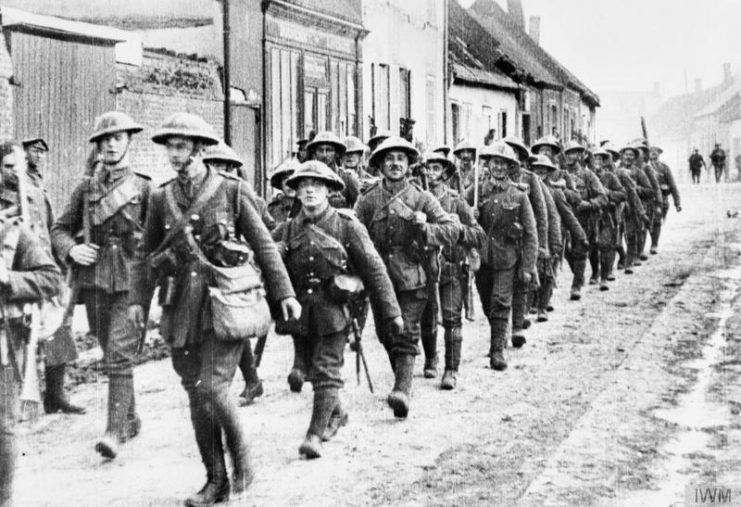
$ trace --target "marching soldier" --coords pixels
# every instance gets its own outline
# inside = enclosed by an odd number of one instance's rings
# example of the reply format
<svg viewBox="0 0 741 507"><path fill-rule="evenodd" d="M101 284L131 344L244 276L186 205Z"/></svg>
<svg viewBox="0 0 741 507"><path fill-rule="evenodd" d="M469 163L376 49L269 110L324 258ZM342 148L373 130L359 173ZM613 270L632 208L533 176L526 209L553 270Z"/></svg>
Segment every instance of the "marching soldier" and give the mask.
<svg viewBox="0 0 741 507"><path fill-rule="evenodd" d="M437 355L438 310L436 306L439 300L444 330L445 358L444 372L441 382L441 390L451 390L455 388L461 358L462 334L462 311L468 285L473 283L473 269L470 262L470 250L483 248L485 233L476 220L470 207L458 193L447 185L456 170L454 164L441 153L431 153L426 156L425 162L430 192L440 203L444 211L460 223L460 232L458 236L443 246L440 263L439 297L428 301L422 316L421 327L421 337L425 358L424 377L435 378L438 360Z"/></svg>
<svg viewBox="0 0 741 507"><path fill-rule="evenodd" d="M355 207L355 211L361 223L365 225L388 270L402 312L403 330L397 333L382 324L377 326L378 337L388 353L395 375L394 387L387 400L396 417L404 418L408 415L413 371L418 342L420 338L420 322L429 292L429 285L437 281L435 273L428 273L430 250L439 249L457 237L458 228L431 194L410 183L407 179L408 168L420 154L408 141L398 137L390 137L378 146L371 156L370 164L380 168L383 179L368 189L359 199ZM384 322L377 304L372 302L375 323Z"/></svg>
<svg viewBox="0 0 741 507"><path fill-rule="evenodd" d="M627 200L627 193L617 177L611 169L612 165L611 155L605 149L599 148L591 151L592 165L594 173L599 179L606 192L608 203L603 209L599 219L599 230L596 243L590 245L590 262L592 270L590 284L600 284L600 290L605 291L609 290L608 282L611 277L618 244L618 214L621 210L621 204Z"/></svg>
<svg viewBox="0 0 741 507"><path fill-rule="evenodd" d="M235 402L228 391L243 351L245 341L218 339L214 330L216 324L208 299L209 288L215 275L212 266L225 263L244 265L253 257L262 274L270 301L279 307L284 319L299 318L301 311L277 249L253 204L252 190L239 179L210 170L203 164L203 150L219 142L212 127L201 118L190 113L176 113L167 118L151 139L156 143L164 145L171 165L178 176L152 193L142 239L132 270L132 289L129 298L128 316L132 326L138 329L144 328L146 306L150 302L156 280L160 287L162 313L160 333L170 345L173 365L189 398L190 412L196 440L207 474L207 481L203 488L184 502L190 506L206 506L227 500L230 494L230 482L227 475L222 437L223 432L234 469L231 486L231 491L240 494L249 486L253 477L248 448ZM231 252L239 252L235 259Z"/></svg>
<svg viewBox="0 0 741 507"><path fill-rule="evenodd" d="M722 177L726 171L726 154L719 143L716 143L713 150L710 155L710 160L713 167L716 181L716 183L720 183ZM726 175L726 181L727 179L727 173Z"/></svg>
<svg viewBox="0 0 741 507"><path fill-rule="evenodd" d="M476 283L483 307L490 324L490 368L500 371L508 368L503 353L506 342L516 276L524 284L530 284L536 275L536 262L538 243L536 224L532 208L525 192L514 186L509 178L513 165L520 163L513 149L504 142L495 142L481 150L479 157L493 184L491 192L484 194L478 208L478 221L487 235L485 244L481 251L481 267L476 276Z"/></svg>
<svg viewBox="0 0 741 507"><path fill-rule="evenodd" d="M355 173L360 183L360 191L362 192L378 179L369 173L364 166L364 157L367 147L363 144L361 140L354 136L348 136L342 140L346 148L342 160L342 165L344 169Z"/></svg>
<svg viewBox="0 0 741 507"><path fill-rule="evenodd" d="M581 290L584 284L586 265L589 250L597 241L599 233L599 217L601 209L608 204L608 200L604 188L592 171L582 165L582 158L586 150L578 142L570 141L565 147L566 166L567 174L574 182L575 190L567 190L567 199L569 195L576 204L575 213L587 236L589 247L585 250L577 243L572 243L567 250L566 257L573 274L573 280L569 299L576 301L581 299Z"/></svg>
<svg viewBox="0 0 741 507"><path fill-rule="evenodd" d="M651 230L651 245L650 254L657 254L662 225L666 219L669 209L669 196L671 195L677 213L682 211L679 192L671 170L668 165L659 159L663 150L656 146L652 146L650 151L651 163L653 164L661 190L663 199L660 211L656 213L654 219Z"/></svg>
<svg viewBox="0 0 741 507"><path fill-rule="evenodd" d="M291 158L286 160L278 166L270 176L270 184L277 191L268 205L268 212L278 225L288 219L294 206L295 200L295 191L286 185L285 182L289 176L293 173L300 164L299 160Z"/></svg>
<svg viewBox="0 0 741 507"><path fill-rule="evenodd" d="M535 217L538 237L538 250L537 265L541 266L550 256L548 245L549 237L548 211L541 185L537 176L525 168L531 155L529 151L522 140L512 135L502 140L515 151L520 164L510 166L511 170L509 176L513 183L527 194ZM529 308L529 294L535 290L531 285L522 284L518 277L515 281L512 316L512 343L514 347L520 348L527 342L523 332L529 325L530 321L525 319L525 315ZM535 287L540 284L538 276L533 279Z"/></svg>
<svg viewBox="0 0 741 507"><path fill-rule="evenodd" d="M461 140L456 146L452 152L458 161L458 167L459 173L458 178L462 178L462 182L451 182L451 188L460 188L465 191L473 186L474 171L473 168L476 161L477 149L475 145L468 140Z"/></svg>
<svg viewBox="0 0 741 507"><path fill-rule="evenodd" d="M646 225L650 220L646 210L647 203L654 200L654 192L646 173L636 164L639 154L639 150L633 143L621 148L621 165L618 172L622 169L630 178L635 188L636 193L640 199L641 205L640 209L635 205L631 205L625 223L626 253L624 263L625 274L633 274L633 266L641 266L638 260L640 239Z"/></svg>
<svg viewBox="0 0 741 507"><path fill-rule="evenodd" d="M657 216L660 213L663 201L663 197L656 172L650 162L648 144L645 139L638 139L633 143L637 148L637 164L641 167L647 178L653 191L652 198L647 199L644 203L644 207L649 219L649 223L644 227L643 232L639 238L638 252L640 261L647 261L648 257L645 252L645 245L651 231L651 227Z"/></svg>
<svg viewBox="0 0 741 507"><path fill-rule="evenodd" d="M141 421L136 411L133 375L134 360L143 334L133 332L127 323L126 315L130 285L130 269L147 211L147 202L151 187L150 178L131 167L129 160L129 150L133 136L144 128L123 112L106 112L96 120L95 130L88 140L96 146L102 165L90 176L77 185L63 214L58 218L51 231L52 244L59 257L72 266L74 280L93 326L91 330L99 340L104 356L104 364L109 377L107 426L104 435L96 444L95 449L105 458L114 459L118 453L118 445L140 433Z"/></svg>
<svg viewBox="0 0 741 507"><path fill-rule="evenodd" d="M707 167L703 157L699 154L699 150L696 148L694 148L692 153L688 160L689 167L693 184L700 184L701 180L702 168Z"/></svg>
<svg viewBox="0 0 741 507"><path fill-rule="evenodd" d="M357 175L353 172L340 168L338 163L342 158L346 150L346 146L334 133L327 131L323 131L318 133L311 142L308 143L307 148L309 160L317 160L325 164L338 174L343 181L344 189L340 192L334 192L330 197L330 203L337 208L352 208L354 205L360 193L360 182Z"/></svg>
<svg viewBox="0 0 741 507"><path fill-rule="evenodd" d="M356 310L356 303L363 298L366 287L378 305L383 320L377 321L377 327L387 323L400 331L403 326L399 307L383 262L374 247L366 230L350 212L331 207L328 198L331 191L341 191L344 185L339 176L323 163L316 161L304 162L286 183L296 190L302 206L297 216L284 223L275 231L274 236L283 254L288 272L302 307L302 317L293 327L293 337L302 341L310 379L314 388L313 412L306 437L299 449L300 454L310 459L321 457L323 441L330 440L349 419L340 402L338 393L343 384L341 370L344 360L344 349Z"/></svg>
<svg viewBox="0 0 741 507"><path fill-rule="evenodd" d="M561 152L561 145L558 139L553 136L545 136L535 141L531 147L531 152L535 155L542 155L547 156L554 165L558 168L558 156Z"/></svg>
<svg viewBox="0 0 741 507"><path fill-rule="evenodd" d="M557 271L562 259L564 249L563 245L569 241L573 244L580 245L581 249L586 249L588 244L585 233L564 193L565 185L564 181L558 178L559 170L547 155L536 155L531 162L531 168L542 180L547 191L545 194L551 196L557 212L556 219L552 220L549 214L549 236L553 235L550 252L552 256L544 269L546 274L538 291L537 319L542 322L549 320L546 313L554 308L550 304L555 284ZM557 224L559 228L558 233L551 231L553 224Z"/></svg>
<svg viewBox="0 0 741 507"><path fill-rule="evenodd" d="M26 189L27 196L26 203L31 222L26 225L38 238L48 253L53 256L49 230L54 221L51 204L43 188L37 185L42 185L42 167L48 147L41 138L23 141L26 152L26 182L30 183ZM46 413L60 412L73 414L84 414L85 408L71 404L65 393L64 386L66 364L77 359L76 347L71 335L59 332L54 339L46 341L43 345L45 360L45 380L44 409ZM17 156L15 143L9 142L0 146L0 160L2 164L3 182L0 198L3 208L20 205L18 183L18 168L23 166L23 160Z"/></svg>
<svg viewBox="0 0 741 507"><path fill-rule="evenodd" d="M240 178L246 183L247 179L242 170L244 164L234 150L223 142L210 147L204 152L203 161L211 171L227 173ZM251 404L255 398L262 396L264 392L263 386L258 374L252 347L248 340L245 344L239 367L245 381L245 387L240 396L240 405L245 406ZM268 210L267 203L258 195L253 193L254 205L268 231L275 229L276 225ZM266 340L264 335L257 340Z"/></svg>
<svg viewBox="0 0 741 507"><path fill-rule="evenodd" d="M36 363L36 357L24 357L27 351L26 342L29 336L29 329L24 323L23 305L29 302L40 302L58 295L63 283L61 274L48 249L43 246L36 235L14 216L8 217L4 212L0 221L0 236L4 252L3 260L0 264L0 294L2 298L2 316L5 321L4 329L0 330L0 506L12 506L12 491L17 451L15 432L22 378L22 365L27 362ZM2 148L6 155L12 152L18 163L16 167L25 169L23 149L20 144L14 142ZM8 212L7 202L2 202L3 211ZM0 176L1 185L4 176Z"/></svg>

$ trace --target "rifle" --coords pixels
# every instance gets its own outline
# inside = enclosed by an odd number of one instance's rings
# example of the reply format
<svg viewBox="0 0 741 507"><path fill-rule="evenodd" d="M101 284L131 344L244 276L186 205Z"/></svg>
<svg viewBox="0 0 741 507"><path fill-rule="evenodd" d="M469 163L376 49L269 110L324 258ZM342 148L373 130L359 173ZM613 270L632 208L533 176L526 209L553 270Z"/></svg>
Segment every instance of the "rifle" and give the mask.
<svg viewBox="0 0 741 507"><path fill-rule="evenodd" d="M28 413L28 419L34 421L38 416L38 409L41 402L36 357L40 333L40 308L37 301L24 306L24 313L29 331L29 337L27 341L21 393L20 397L21 407L21 418L25 420ZM28 207L26 174L24 165L20 163L16 170L16 175L18 182L18 205L22 222L28 225L32 223Z"/></svg>
<svg viewBox="0 0 741 507"><path fill-rule="evenodd" d="M362 347L360 327L358 322L357 315L361 307L362 307L360 302L352 302L350 305L350 311L352 318L352 329L355 339L353 343L353 347L356 353L356 376L358 385L360 385L360 377L361 361L363 367L370 392L374 395L374 389L364 352ZM381 325L380 323L375 325Z"/></svg>

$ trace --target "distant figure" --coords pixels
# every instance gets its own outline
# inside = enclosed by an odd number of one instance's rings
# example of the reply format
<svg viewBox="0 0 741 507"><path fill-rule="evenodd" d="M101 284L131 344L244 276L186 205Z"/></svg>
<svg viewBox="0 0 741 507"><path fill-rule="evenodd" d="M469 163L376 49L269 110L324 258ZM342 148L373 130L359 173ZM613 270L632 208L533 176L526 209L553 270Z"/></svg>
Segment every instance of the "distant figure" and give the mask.
<svg viewBox="0 0 741 507"><path fill-rule="evenodd" d="M716 143L714 149L711 153L710 157L711 163L714 169L716 183L720 183L721 176L725 173L726 159L726 155L725 151L721 148L719 143Z"/></svg>
<svg viewBox="0 0 741 507"><path fill-rule="evenodd" d="M689 164L689 168L691 173L692 181L695 184L699 184L700 182L702 168L706 166L705 162L703 158L699 153L698 149L694 148L692 154L688 160Z"/></svg>
<svg viewBox="0 0 741 507"><path fill-rule="evenodd" d="M494 129L490 129L487 133L484 139L484 145L487 146L491 145L494 140L495 140L496 134L496 130Z"/></svg>

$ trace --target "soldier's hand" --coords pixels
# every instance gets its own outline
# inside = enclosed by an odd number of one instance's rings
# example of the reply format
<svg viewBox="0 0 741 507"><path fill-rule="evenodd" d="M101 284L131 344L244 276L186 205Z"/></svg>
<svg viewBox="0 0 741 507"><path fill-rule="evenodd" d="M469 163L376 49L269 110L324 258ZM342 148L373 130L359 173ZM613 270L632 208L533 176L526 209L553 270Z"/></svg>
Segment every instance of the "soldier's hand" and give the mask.
<svg viewBox="0 0 741 507"><path fill-rule="evenodd" d="M677 212L681 212L682 211L682 207L679 205L678 205L675 207Z"/></svg>
<svg viewBox="0 0 741 507"><path fill-rule="evenodd" d="M283 318L286 321L294 319L294 320L298 320L301 315L302 309L301 305L296 298L290 297L282 300L280 303L281 310Z"/></svg>
<svg viewBox="0 0 741 507"><path fill-rule="evenodd" d="M130 305L127 310L127 318L130 324L135 330L139 331L145 328L146 322L145 323L144 310L141 305Z"/></svg>
<svg viewBox="0 0 741 507"><path fill-rule="evenodd" d="M76 263L83 266L88 266L96 263L98 256L99 246L94 244L78 244L71 248L69 252L70 258Z"/></svg>
<svg viewBox="0 0 741 507"><path fill-rule="evenodd" d="M427 223L427 215L423 212L417 211L415 212L414 213L413 222L419 225Z"/></svg>
<svg viewBox="0 0 741 507"><path fill-rule="evenodd" d="M398 316L390 320L389 325L391 331L397 334L401 334L403 330L404 324L402 316Z"/></svg>
<svg viewBox="0 0 741 507"><path fill-rule="evenodd" d="M521 271L519 275L521 281L525 284L530 284L533 278L531 273L525 271Z"/></svg>

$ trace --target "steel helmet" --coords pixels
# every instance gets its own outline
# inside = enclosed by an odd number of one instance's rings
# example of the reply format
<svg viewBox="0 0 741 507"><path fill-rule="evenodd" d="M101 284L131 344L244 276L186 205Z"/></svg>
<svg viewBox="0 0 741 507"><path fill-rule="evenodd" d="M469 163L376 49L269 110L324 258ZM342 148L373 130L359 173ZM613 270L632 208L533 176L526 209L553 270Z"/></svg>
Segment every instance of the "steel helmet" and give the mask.
<svg viewBox="0 0 741 507"><path fill-rule="evenodd" d="M291 175L300 167L301 163L295 158L288 158L278 165L270 176L270 183L273 188L281 189L282 188L281 184L284 178Z"/></svg>
<svg viewBox="0 0 741 507"><path fill-rule="evenodd" d="M309 153L313 153L318 145L323 144L328 144L334 147L338 156L342 156L346 150L345 144L341 141L337 135L330 131L321 131L306 145L306 148Z"/></svg>
<svg viewBox="0 0 741 507"><path fill-rule="evenodd" d="M609 159L611 159L611 153L608 151L603 147L599 147L591 150L590 153L592 157L600 156L605 157Z"/></svg>
<svg viewBox="0 0 741 507"><path fill-rule="evenodd" d="M170 136L180 136L199 140L206 145L213 145L218 144L220 140L213 127L201 117L191 113L179 112L173 114L166 118L161 127L155 133L152 137L152 141L158 144L165 144Z"/></svg>
<svg viewBox="0 0 741 507"><path fill-rule="evenodd" d="M438 153L442 153L445 157L448 157L452 150L453 149L449 146L445 145L440 145L442 146L437 147L432 150L432 152Z"/></svg>
<svg viewBox="0 0 741 507"><path fill-rule="evenodd" d="M561 147L560 143L556 137L549 135L540 138L533 143L531 150L532 154L537 154L537 150L541 147L546 146L550 147L554 150L554 154L557 154L561 152Z"/></svg>
<svg viewBox="0 0 741 507"><path fill-rule="evenodd" d="M232 148L223 142L219 142L219 144L208 147L205 151L203 158L203 162L214 161L224 161L235 165L239 167L243 166L243 162Z"/></svg>
<svg viewBox="0 0 741 507"><path fill-rule="evenodd" d="M513 148L503 141L497 141L489 145L482 147L479 153L479 158L489 158L498 157L519 165L519 160Z"/></svg>
<svg viewBox="0 0 741 507"><path fill-rule="evenodd" d="M303 162L287 180L286 183L289 187L296 189L300 180L307 178L312 178L324 181L331 190L340 191L344 190L345 186L341 178L328 166L322 162L314 160Z"/></svg>
<svg viewBox="0 0 741 507"><path fill-rule="evenodd" d="M474 157L477 151L477 147L473 143L468 140L461 140L456 146L453 151L453 153L456 157L460 157L460 154L464 151L474 151Z"/></svg>
<svg viewBox="0 0 741 507"><path fill-rule="evenodd" d="M388 138L381 143L370 156L369 163L372 166L380 166L380 158L388 152L394 150L399 150L405 152L409 158L409 165L413 164L419 156L419 152L410 142L403 138L396 136Z"/></svg>
<svg viewBox="0 0 741 507"><path fill-rule="evenodd" d="M349 136L342 139L345 146L344 154L355 153L364 153L368 148L360 139L354 136Z"/></svg>
<svg viewBox="0 0 741 507"><path fill-rule="evenodd" d="M136 122L126 113L118 111L111 111L101 114L96 120L93 134L89 138L89 142L94 143L98 142L100 138L110 134L121 132L126 132L134 134L142 131L144 127Z"/></svg>
<svg viewBox="0 0 741 507"><path fill-rule="evenodd" d="M638 152L639 150L637 146L636 146L632 143L628 143L619 150L621 154L626 151L629 150L633 151L635 156L638 156Z"/></svg>
<svg viewBox="0 0 741 507"><path fill-rule="evenodd" d="M558 169L551 161L549 157L545 155L536 155L530 158L530 166L535 167L540 166L548 168L549 171L554 171Z"/></svg>
<svg viewBox="0 0 741 507"><path fill-rule="evenodd" d="M585 152L586 148L577 141L573 140L572 140L568 142L567 142L564 148L564 153L567 153L571 151L578 151Z"/></svg>
<svg viewBox="0 0 741 507"><path fill-rule="evenodd" d="M424 158L424 163L426 164L434 162L441 163L443 166L443 174L451 172L456 168L452 161L447 158L444 154L436 151L425 153Z"/></svg>
<svg viewBox="0 0 741 507"><path fill-rule="evenodd" d="M515 151L520 161L524 161L529 158L530 152L525 145L523 140L516 136L506 136L502 141L512 147Z"/></svg>
<svg viewBox="0 0 741 507"><path fill-rule="evenodd" d="M381 130L379 129L374 136L371 137L368 141L369 150L373 151L385 140L392 136L391 130Z"/></svg>
<svg viewBox="0 0 741 507"><path fill-rule="evenodd" d="M40 143L45 151L49 151L49 146L43 138L39 137L32 138L23 139L21 143L24 150L29 148L30 146L35 144Z"/></svg>
<svg viewBox="0 0 741 507"><path fill-rule="evenodd" d="M663 153L663 149L658 146L654 145L653 144L650 148L650 151L654 151L658 153L659 154Z"/></svg>
<svg viewBox="0 0 741 507"><path fill-rule="evenodd" d="M612 155L613 159L618 159L620 156L620 151L616 149L613 143L612 142L608 142L602 145L602 149L603 149Z"/></svg>

